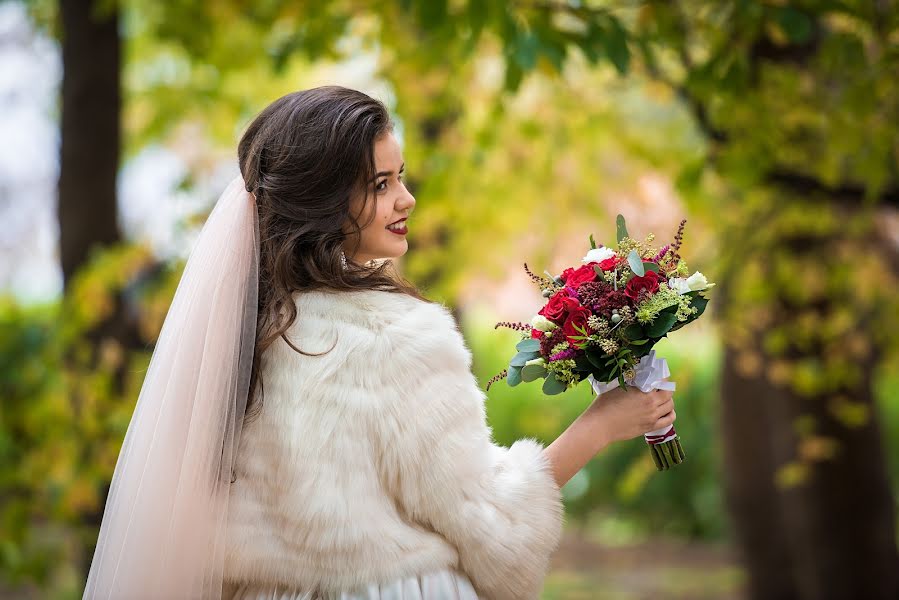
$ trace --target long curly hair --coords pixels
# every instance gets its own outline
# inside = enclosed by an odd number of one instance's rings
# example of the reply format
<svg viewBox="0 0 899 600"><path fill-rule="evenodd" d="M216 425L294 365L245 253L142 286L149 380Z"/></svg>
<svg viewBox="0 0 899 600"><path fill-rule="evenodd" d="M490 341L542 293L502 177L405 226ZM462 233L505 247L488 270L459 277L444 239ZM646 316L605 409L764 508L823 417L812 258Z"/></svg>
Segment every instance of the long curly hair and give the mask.
<svg viewBox="0 0 899 600"><path fill-rule="evenodd" d="M259 298L255 349L245 417L252 418L261 408L265 391L260 376L261 355L281 336L294 351L309 356L320 356L298 349L284 334L298 317L293 293L316 289L347 290L380 290L407 294L427 302L414 285L399 275L392 260L360 264L349 258L361 242L360 231L375 219L375 210L368 211L370 191L366 183L375 176L374 146L377 139L394 128L385 104L359 91L337 86L325 86L290 93L269 104L253 119L238 143L239 166L248 191L255 193L260 235ZM362 193L365 206L359 215L371 214L364 224L350 214L350 197ZM341 251L347 247L347 269L342 268Z"/></svg>

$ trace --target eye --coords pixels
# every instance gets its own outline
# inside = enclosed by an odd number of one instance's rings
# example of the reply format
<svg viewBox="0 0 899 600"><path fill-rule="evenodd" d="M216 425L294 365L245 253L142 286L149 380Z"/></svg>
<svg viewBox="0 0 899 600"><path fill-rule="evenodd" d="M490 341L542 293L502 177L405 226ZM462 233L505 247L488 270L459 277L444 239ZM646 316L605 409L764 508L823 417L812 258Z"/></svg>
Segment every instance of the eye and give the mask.
<svg viewBox="0 0 899 600"><path fill-rule="evenodd" d="M375 190L378 191L382 191L386 190L387 186L387 180L385 179L376 184L375 186Z"/></svg>

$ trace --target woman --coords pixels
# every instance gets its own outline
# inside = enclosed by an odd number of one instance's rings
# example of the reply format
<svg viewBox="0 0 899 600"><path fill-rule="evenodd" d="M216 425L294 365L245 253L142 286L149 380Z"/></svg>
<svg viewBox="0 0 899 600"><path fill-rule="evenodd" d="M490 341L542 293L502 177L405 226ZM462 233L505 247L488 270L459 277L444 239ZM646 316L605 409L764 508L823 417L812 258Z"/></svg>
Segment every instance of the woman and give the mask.
<svg viewBox="0 0 899 600"><path fill-rule="evenodd" d="M471 354L446 307L426 300L393 270L389 259L404 255L416 202L403 183L404 162L385 106L359 91L330 86L288 94L264 109L249 126L238 146L241 176L223 193L192 253L161 334L116 470L85 597L345 598L502 599L537 598L564 520L560 488L604 446L669 424L676 418L670 391L613 390L599 398L549 447L527 437L506 448L493 443L485 416L484 395L471 372ZM207 300L179 305L182 287ZM154 363L164 352L184 357L155 368ZM236 325L224 327L229 310Z"/></svg>

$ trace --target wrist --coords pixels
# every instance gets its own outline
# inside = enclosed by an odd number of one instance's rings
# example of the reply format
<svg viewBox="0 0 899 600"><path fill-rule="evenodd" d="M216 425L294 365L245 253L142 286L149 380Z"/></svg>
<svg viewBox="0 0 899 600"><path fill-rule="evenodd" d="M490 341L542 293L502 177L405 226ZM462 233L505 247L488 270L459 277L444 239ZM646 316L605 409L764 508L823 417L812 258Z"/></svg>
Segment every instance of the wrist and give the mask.
<svg viewBox="0 0 899 600"><path fill-rule="evenodd" d="M583 419L584 423L588 430L592 432L592 439L594 443L593 450L593 454L597 453L609 445L615 440L609 427L609 421L606 417L602 404L607 398L600 400L600 396L597 397L588 409L582 413L579 419Z"/></svg>

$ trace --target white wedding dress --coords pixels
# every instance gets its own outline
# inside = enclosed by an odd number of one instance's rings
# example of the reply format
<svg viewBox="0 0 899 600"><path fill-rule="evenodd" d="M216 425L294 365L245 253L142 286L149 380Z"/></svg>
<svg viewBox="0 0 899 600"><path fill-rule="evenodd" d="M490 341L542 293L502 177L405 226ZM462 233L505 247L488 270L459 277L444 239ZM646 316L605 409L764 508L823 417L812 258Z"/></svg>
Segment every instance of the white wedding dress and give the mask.
<svg viewBox="0 0 899 600"><path fill-rule="evenodd" d="M372 584L357 590L335 593L298 592L254 584L230 584L226 583L222 600L478 600L478 596L467 576L459 571L447 569L442 569L435 572L417 576L401 578L385 584Z"/></svg>

